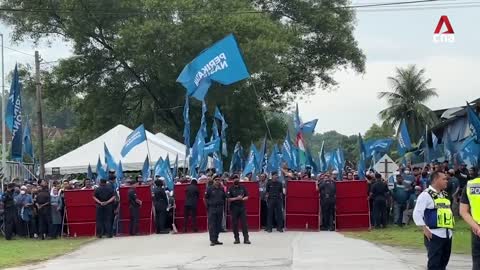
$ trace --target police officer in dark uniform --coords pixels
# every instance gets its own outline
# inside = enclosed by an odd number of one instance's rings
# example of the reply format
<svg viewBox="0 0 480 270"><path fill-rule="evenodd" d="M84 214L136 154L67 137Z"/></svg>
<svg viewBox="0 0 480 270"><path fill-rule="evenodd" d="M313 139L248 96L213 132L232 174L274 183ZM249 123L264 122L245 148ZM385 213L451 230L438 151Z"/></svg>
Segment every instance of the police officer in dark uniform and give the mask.
<svg viewBox="0 0 480 270"><path fill-rule="evenodd" d="M321 230L328 230L333 231L335 230L334 223L335 210L336 196L336 186L335 182L331 177L331 176L327 174L326 179L320 182L319 187L321 204L322 218L322 223Z"/></svg>
<svg viewBox="0 0 480 270"><path fill-rule="evenodd" d="M274 216L275 218L277 227L277 231L283 232L283 184L278 181L278 172L272 172L272 179L267 183L265 196L266 196L268 207L268 215L267 232L272 232L272 227Z"/></svg>
<svg viewBox="0 0 480 270"><path fill-rule="evenodd" d="M136 189L137 185L138 187L138 182L133 182L129 189L128 193L129 203L130 217L129 230L129 234L133 236L134 235L138 235L139 225L140 212L140 208L142 204L142 201L137 198Z"/></svg>
<svg viewBox="0 0 480 270"><path fill-rule="evenodd" d="M168 198L163 187L163 181L159 179L155 181L155 187L153 190L153 203L155 210L155 216L156 234L164 234L169 233L168 230L165 230L167 215Z"/></svg>
<svg viewBox="0 0 480 270"><path fill-rule="evenodd" d="M199 190L196 179L192 179L190 184L186 189L185 193L186 199L185 197L184 216L184 225L183 232L187 232L188 228L188 220L191 215L192 220L192 223L193 231L196 232L198 231L197 224L197 208L199 196Z"/></svg>
<svg viewBox="0 0 480 270"><path fill-rule="evenodd" d="M224 244L218 241L218 237L222 227L222 221L225 202L226 196L225 192L221 184L221 178L215 178L213 186L207 189L205 196L205 200L207 205L208 213L208 221L210 241L210 246L220 245Z"/></svg>
<svg viewBox="0 0 480 270"><path fill-rule="evenodd" d="M10 183L7 185L7 189L5 193L4 192L2 196L2 200L4 207L4 219L5 239L8 240L12 240L13 231L15 223L16 207L15 209L14 198L14 191L15 185L14 183Z"/></svg>
<svg viewBox="0 0 480 270"><path fill-rule="evenodd" d="M93 198L96 203L96 231L97 237L102 238L105 234L108 238L112 238L112 231L111 216L113 212L113 203L115 199L115 193L112 187L108 185L106 179L102 179L100 182L100 186L95 190Z"/></svg>
<svg viewBox="0 0 480 270"><path fill-rule="evenodd" d="M49 229L51 232L52 226L52 222L51 209L50 200L51 200L47 182L44 180L40 182L41 187L35 201L37 209L38 217L39 236L43 241L47 235L48 237Z"/></svg>
<svg viewBox="0 0 480 270"><path fill-rule="evenodd" d="M246 214L245 203L248 199L248 194L246 189L242 184L241 186L238 177L234 182L233 186L229 188L228 195L228 201L230 202L230 206L232 221L233 231L235 240L233 244L239 244L240 242L238 228L238 223L239 219L240 219L244 241L244 244L252 244L249 240L247 220Z"/></svg>

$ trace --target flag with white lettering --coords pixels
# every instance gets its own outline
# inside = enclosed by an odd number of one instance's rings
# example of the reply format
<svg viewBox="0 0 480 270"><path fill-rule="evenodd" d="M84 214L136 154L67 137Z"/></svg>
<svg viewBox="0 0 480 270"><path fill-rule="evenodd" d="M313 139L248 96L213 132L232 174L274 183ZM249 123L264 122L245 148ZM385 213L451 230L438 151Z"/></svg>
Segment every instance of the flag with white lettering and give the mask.
<svg viewBox="0 0 480 270"><path fill-rule="evenodd" d="M401 156L403 156L406 152L412 148L411 142L407 127L405 120L406 119L403 119L400 125L398 135L397 137L399 146L398 151Z"/></svg>
<svg viewBox="0 0 480 270"><path fill-rule="evenodd" d="M221 129L222 148L222 154L226 157L228 153L227 150L226 130L228 128L228 124L226 122L224 117L220 111L218 107L216 107L214 117L220 120L222 124Z"/></svg>
<svg viewBox="0 0 480 270"><path fill-rule="evenodd" d="M184 123L184 132L183 130L184 143L186 147L186 157L189 156L190 152L190 129L189 110L189 97L190 96L186 95L184 109L183 113Z"/></svg>
<svg viewBox="0 0 480 270"><path fill-rule="evenodd" d="M199 100L204 100L209 88L214 81L223 85L229 85L247 78L250 76L239 47L233 34L230 34L207 49L197 56L193 61L186 65L177 79L177 82L181 83L187 90L187 94L194 97Z"/></svg>
<svg viewBox="0 0 480 270"><path fill-rule="evenodd" d="M23 136L24 152L26 154L32 158L33 161L34 159L34 152L31 135L31 131L29 121L27 117L26 121L26 125Z"/></svg>
<svg viewBox="0 0 480 270"><path fill-rule="evenodd" d="M142 172L142 181L145 182L146 182L149 177L150 179L150 165L148 156L147 155L143 165Z"/></svg>
<svg viewBox="0 0 480 270"><path fill-rule="evenodd" d="M22 86L19 80L19 75L17 65L15 67L11 85L10 92L6 109L5 119L6 125L12 134L12 138L11 153L12 160L22 161L23 156L23 152L22 145L23 147L22 111L21 90Z"/></svg>
<svg viewBox="0 0 480 270"><path fill-rule="evenodd" d="M147 139L145 129L143 124L136 129L127 137L124 145L121 151L122 158L123 157L125 157L133 148Z"/></svg>

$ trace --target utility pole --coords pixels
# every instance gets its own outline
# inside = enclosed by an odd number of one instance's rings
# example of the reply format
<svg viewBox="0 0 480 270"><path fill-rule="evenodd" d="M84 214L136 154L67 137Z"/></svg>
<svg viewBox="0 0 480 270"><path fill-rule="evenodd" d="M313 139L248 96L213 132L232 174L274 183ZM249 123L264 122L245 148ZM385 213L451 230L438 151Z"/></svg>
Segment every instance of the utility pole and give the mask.
<svg viewBox="0 0 480 270"><path fill-rule="evenodd" d="M39 180L43 180L45 175L44 158L44 151L43 128L42 105L42 97L40 77L40 59L39 52L35 50L35 77L36 87L37 107L38 131L39 149L40 147L39 155L40 171Z"/></svg>

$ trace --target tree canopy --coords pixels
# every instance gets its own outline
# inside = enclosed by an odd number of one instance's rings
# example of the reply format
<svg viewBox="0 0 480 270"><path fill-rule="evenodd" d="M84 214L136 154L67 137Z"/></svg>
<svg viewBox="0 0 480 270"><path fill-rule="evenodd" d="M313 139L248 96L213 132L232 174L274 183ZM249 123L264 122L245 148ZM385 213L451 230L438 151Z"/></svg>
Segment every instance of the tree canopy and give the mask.
<svg viewBox="0 0 480 270"><path fill-rule="evenodd" d="M14 28L13 39L19 42L26 39L47 40L60 37L72 44L74 55L61 61L43 79L45 101L59 112L68 108L76 113L75 129L77 138L91 138L104 132L120 122L132 128L143 122L148 130L163 132L181 141L183 125L182 112L185 90L175 81L182 68L204 49L230 33L234 33L244 54L245 60L252 76L247 80L229 87L214 85L206 98L211 117L215 105L219 105L229 123L228 138L230 150L236 141L240 141L245 145L261 137L266 133L265 122L269 124L273 139L283 138L286 130L285 123L273 113L282 110L294 96L311 94L315 89L332 87L336 83L331 74L335 69L351 67L358 72L364 72L365 57L353 36L355 14L353 10L345 7L350 3L346 0L315 1L261 0L217 0L203 1L181 0L58 0L52 1L6 0L0 5L5 11L0 16L1 20ZM192 133L196 132L200 119L200 102L191 102Z"/></svg>

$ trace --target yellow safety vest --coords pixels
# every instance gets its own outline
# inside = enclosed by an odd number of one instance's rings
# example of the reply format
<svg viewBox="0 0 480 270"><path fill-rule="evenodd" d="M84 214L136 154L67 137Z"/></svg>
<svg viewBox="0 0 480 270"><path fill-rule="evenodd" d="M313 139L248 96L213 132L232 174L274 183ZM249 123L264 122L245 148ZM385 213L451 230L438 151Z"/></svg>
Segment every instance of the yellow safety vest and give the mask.
<svg viewBox="0 0 480 270"><path fill-rule="evenodd" d="M480 224L480 178L476 178L476 179L469 181L466 186L466 193L469 200L470 207L470 211L473 218L477 223L478 224Z"/></svg>
<svg viewBox="0 0 480 270"><path fill-rule="evenodd" d="M448 194L446 192L442 192L442 197L439 196L439 193L437 193L432 190L428 190L429 195L431 196L434 202L434 209L426 209L425 218L426 223L431 229L438 228L442 228L453 229L455 222L453 213L451 209L451 201L447 198Z"/></svg>

